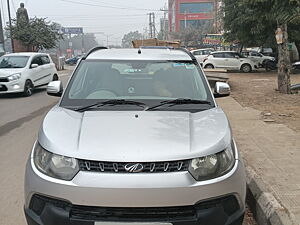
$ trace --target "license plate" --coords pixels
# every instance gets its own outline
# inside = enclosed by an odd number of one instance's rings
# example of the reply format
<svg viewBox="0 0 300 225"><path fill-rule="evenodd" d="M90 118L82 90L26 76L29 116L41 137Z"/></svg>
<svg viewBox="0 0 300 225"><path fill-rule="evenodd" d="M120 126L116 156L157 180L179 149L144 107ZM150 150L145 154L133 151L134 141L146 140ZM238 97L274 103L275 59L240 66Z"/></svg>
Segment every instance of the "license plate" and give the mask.
<svg viewBox="0 0 300 225"><path fill-rule="evenodd" d="M112 222L95 222L95 225L173 225L170 223L141 223L143 222L138 223L130 222L126 223Z"/></svg>

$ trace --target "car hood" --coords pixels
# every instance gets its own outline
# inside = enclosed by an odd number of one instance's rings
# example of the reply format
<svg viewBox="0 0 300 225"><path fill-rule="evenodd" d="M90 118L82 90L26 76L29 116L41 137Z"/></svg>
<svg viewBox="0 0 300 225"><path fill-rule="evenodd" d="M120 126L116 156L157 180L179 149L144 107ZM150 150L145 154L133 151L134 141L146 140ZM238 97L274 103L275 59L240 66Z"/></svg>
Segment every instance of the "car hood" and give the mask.
<svg viewBox="0 0 300 225"><path fill-rule="evenodd" d="M25 69L21 68L17 68L13 69L9 68L7 69L0 69L0 77L7 77L13 74L24 72L22 71Z"/></svg>
<svg viewBox="0 0 300 225"><path fill-rule="evenodd" d="M145 162L189 159L208 155L222 151L230 145L231 141L231 130L227 118L224 113L220 108L216 108L196 113L182 112L154 111L144 111L140 112L128 111L89 111L81 113L55 106L45 117L40 130L38 140L41 145L46 149L51 152L61 155L83 159L102 161L133 162Z"/></svg>

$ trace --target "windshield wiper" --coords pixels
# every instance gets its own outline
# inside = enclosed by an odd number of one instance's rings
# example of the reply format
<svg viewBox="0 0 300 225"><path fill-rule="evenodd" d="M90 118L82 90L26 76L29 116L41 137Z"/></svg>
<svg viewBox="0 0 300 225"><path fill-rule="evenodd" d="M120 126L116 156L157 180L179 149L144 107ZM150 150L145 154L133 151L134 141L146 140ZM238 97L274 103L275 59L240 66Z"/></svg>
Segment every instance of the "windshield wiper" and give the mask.
<svg viewBox="0 0 300 225"><path fill-rule="evenodd" d="M102 102L97 102L93 104L86 106L80 107L73 110L80 112L82 112L91 109L95 108L99 108L103 106L109 105L113 106L118 105L135 105L144 108L146 108L146 105L144 103L135 101L128 100L122 99L117 99L115 100L110 100Z"/></svg>
<svg viewBox="0 0 300 225"><path fill-rule="evenodd" d="M168 107L171 107L175 105L193 104L206 104L211 105L211 102L202 100L186 99L182 98L178 98L178 99L166 101L164 101L159 104L145 109L145 111L150 111L154 109L158 108L165 105L171 105Z"/></svg>

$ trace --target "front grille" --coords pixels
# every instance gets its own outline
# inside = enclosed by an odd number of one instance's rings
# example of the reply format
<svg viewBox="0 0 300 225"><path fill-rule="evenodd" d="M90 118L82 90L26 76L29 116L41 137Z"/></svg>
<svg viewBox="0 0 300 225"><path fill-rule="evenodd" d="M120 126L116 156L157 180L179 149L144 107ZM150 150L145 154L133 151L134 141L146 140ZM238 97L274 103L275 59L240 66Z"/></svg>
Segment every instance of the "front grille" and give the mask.
<svg viewBox="0 0 300 225"><path fill-rule="evenodd" d="M185 221L198 221L209 215L218 215L225 221L237 213L241 210L237 198L233 195L231 195L201 202L194 205L186 206L164 207L101 207L91 206L73 205L69 202L62 200L47 197L38 195L34 195L31 200L29 207L36 215L40 216L45 214L45 210L52 213L59 213L59 215L67 215L69 221L76 221L76 225L83 221L87 222L89 221L93 222L98 221L114 221L131 222L135 221L137 222L141 221L148 222L169 222L173 223Z"/></svg>
<svg viewBox="0 0 300 225"><path fill-rule="evenodd" d="M172 172L176 172L187 171L188 169L189 164L190 160L177 161L159 162L134 163L109 162L105 162L85 160L79 160L79 166L81 171L99 172L106 173L133 173L137 172L146 173L155 173ZM132 165L131 170L127 169ZM134 165L136 169L136 170L133 169Z"/></svg>
<svg viewBox="0 0 300 225"><path fill-rule="evenodd" d="M70 218L74 220L97 221L145 221L154 222L158 221L163 222L192 221L196 221L199 216L203 212L207 210L219 210L223 212L228 217L232 215L240 209L237 199L233 195L204 202L191 206L165 207L133 207L129 208L115 207L102 207L80 206L72 206L70 213Z"/></svg>
<svg viewBox="0 0 300 225"><path fill-rule="evenodd" d="M0 77L0 82L9 82L8 78L4 78Z"/></svg>

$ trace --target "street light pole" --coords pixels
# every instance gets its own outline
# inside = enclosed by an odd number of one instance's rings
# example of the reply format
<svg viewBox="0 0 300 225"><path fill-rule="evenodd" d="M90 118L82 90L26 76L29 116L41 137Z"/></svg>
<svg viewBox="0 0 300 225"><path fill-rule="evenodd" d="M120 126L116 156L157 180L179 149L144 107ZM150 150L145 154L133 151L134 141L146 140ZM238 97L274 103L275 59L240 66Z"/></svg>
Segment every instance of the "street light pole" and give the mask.
<svg viewBox="0 0 300 225"><path fill-rule="evenodd" d="M11 1L7 0L8 14L9 20L10 30L9 28L10 32L11 42L12 50L13 54L15 52L14 43L13 41L11 29L12 27L11 15L10 8L10 2Z"/></svg>
<svg viewBox="0 0 300 225"><path fill-rule="evenodd" d="M4 39L3 31L2 20L2 13L0 8L0 56L4 55L5 54Z"/></svg>

